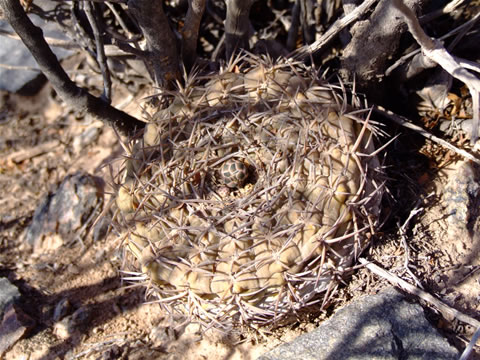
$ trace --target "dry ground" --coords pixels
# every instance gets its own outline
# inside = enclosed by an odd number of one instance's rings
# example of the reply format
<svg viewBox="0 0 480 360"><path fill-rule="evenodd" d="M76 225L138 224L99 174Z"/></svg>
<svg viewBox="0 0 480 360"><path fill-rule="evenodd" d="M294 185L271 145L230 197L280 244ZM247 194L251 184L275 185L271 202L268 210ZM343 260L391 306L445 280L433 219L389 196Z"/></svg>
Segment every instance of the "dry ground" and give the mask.
<svg viewBox="0 0 480 360"><path fill-rule="evenodd" d="M389 284L362 268L342 285L326 311L303 317L299 322L270 333L232 337L213 333L201 334L195 326L173 321L162 312L157 304L147 304L142 287L129 287L122 280L122 253L114 232L105 239L94 242L90 235L80 242L35 253L22 241L22 235L41 199L67 175L80 169L108 180L108 164L123 154L113 130L101 124L78 119L58 102L47 84L35 98L2 93L2 110L0 121L0 276L6 277L19 288L23 296L22 304L25 312L35 320L36 326L6 354L5 359L50 359L61 358L94 359L189 359L253 359L270 348L316 327L318 323L332 314L341 306L362 295L375 293ZM408 244L410 267L425 289L457 309L478 318L480 303L477 271L480 265L474 243L449 233L449 224L445 214L442 196L449 169L455 166L454 162L439 168L439 152L411 134L404 133L387 150L386 162L389 179L384 206L385 225L373 240L365 257L414 284L404 265L406 257L405 244ZM458 347L463 348L474 330L451 318L445 318L427 304L422 303L430 320ZM52 313L63 299L68 299L71 313L81 308L87 318L70 332L55 324ZM75 138L90 127L100 127L100 137L84 147L74 146ZM134 98L123 97L117 93L129 112L140 114L141 96ZM415 207L424 209L406 225L405 243L397 231Z"/></svg>

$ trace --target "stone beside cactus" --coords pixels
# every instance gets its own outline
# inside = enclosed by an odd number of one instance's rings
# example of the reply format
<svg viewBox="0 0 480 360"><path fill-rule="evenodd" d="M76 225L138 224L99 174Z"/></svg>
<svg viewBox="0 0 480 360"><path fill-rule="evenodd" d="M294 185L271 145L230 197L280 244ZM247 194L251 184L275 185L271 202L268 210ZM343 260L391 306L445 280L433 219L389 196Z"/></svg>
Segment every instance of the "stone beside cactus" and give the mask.
<svg viewBox="0 0 480 360"><path fill-rule="evenodd" d="M368 242L366 234L372 232L378 215L381 190L378 181L379 166L372 139L378 131L368 118L368 111L349 106L342 88L327 84L314 69L289 60L273 63L247 54L213 76L188 78L182 88L178 89L170 106L157 112L146 127L142 140L133 145L126 161L116 202L121 214L118 218L124 231L124 244L140 270L148 279L149 293L170 310L180 311L197 321L222 329L243 324L250 326L279 324L299 309L317 303L321 305L336 286L337 281Z"/></svg>

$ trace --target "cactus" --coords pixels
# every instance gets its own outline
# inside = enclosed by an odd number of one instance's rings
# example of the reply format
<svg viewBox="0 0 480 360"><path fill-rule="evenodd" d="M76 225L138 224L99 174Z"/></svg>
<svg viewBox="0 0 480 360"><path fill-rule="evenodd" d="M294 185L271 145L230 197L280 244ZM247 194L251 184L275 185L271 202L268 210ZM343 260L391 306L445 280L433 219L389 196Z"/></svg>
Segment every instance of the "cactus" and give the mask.
<svg viewBox="0 0 480 360"><path fill-rule="evenodd" d="M158 111L146 126L143 138L133 146L122 171L123 176L116 200L124 233L124 245L141 271L149 280L150 292L171 311L178 310L203 323L222 329L237 325L263 326L279 324L299 309L322 301L367 243L367 232L372 232L378 215L381 192L378 179L379 165L372 140L379 131L368 117L368 111L348 105L343 87L331 85L322 80L314 69L291 60L272 61L244 54L214 75L190 77L176 93L169 107Z"/></svg>

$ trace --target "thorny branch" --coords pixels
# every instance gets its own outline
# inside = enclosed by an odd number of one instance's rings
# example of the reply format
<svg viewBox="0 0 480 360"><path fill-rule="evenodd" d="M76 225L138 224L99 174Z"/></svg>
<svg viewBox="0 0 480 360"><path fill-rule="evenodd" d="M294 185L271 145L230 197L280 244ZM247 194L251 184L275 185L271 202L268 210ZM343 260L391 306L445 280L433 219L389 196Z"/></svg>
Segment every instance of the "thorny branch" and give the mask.
<svg viewBox="0 0 480 360"><path fill-rule="evenodd" d="M402 13L408 26L409 31L421 47L423 52L427 58L439 65L451 75L466 84L472 97L473 117L473 123L471 137L471 143L474 144L478 138L479 134L480 116L480 80L464 68L443 46L440 41L428 37L421 27L417 18L413 12L404 4L402 0L393 0L392 3L394 7Z"/></svg>
<svg viewBox="0 0 480 360"><path fill-rule="evenodd" d="M0 0L0 8L3 12L4 16L34 57L43 73L51 83L54 89L67 104L77 110L82 111L112 125L124 134L132 135L138 130L144 127L144 123L129 115L111 106L102 100L92 95L85 90L79 87L70 79L49 47L43 36L42 30L34 25L25 13L22 7L18 1L4 0Z"/></svg>

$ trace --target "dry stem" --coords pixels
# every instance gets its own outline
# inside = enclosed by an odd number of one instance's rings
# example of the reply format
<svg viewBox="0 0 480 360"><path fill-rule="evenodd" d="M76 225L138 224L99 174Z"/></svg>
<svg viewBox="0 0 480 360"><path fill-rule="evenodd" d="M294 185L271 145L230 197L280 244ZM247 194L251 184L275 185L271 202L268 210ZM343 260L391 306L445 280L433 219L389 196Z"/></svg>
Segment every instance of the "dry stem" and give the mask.
<svg viewBox="0 0 480 360"><path fill-rule="evenodd" d="M115 127L124 134L133 134L144 126L144 123L125 113L113 107L79 87L69 78L45 40L41 29L34 25L25 13L22 7L18 1L4 0L0 0L0 8L3 12L5 17L17 34L18 34L37 62L40 68L52 85L55 90L68 105L79 111L83 111Z"/></svg>
<svg viewBox="0 0 480 360"><path fill-rule="evenodd" d="M249 15L250 9L253 3L253 0L226 0L227 12L225 23L225 29L226 39L225 37L226 55L227 59L230 59L237 49L249 49L248 43L250 26Z"/></svg>
<svg viewBox="0 0 480 360"><path fill-rule="evenodd" d="M454 77L466 84L472 96L473 118L473 123L471 137L471 143L474 144L478 138L479 134L480 116L480 80L464 68L443 46L438 40L428 37L421 27L419 22L413 11L406 6L402 0L393 0L392 3L394 7L402 13L408 26L410 32L421 47L423 52L428 58L441 66L445 70Z"/></svg>
<svg viewBox="0 0 480 360"><path fill-rule="evenodd" d="M86 1L84 5L86 14L94 35L96 47L96 59L101 71L103 79L104 85L104 89L102 97L106 102L111 103L111 90L112 85L110 73L106 58L103 38L100 31L97 16L97 11L92 2Z"/></svg>
<svg viewBox="0 0 480 360"><path fill-rule="evenodd" d="M437 137L431 134L427 131L419 126L412 123L407 119L390 111L384 109L380 107L374 107L374 111L384 116L398 124L404 127L414 131L418 133L428 139L440 145L445 147L463 157L475 163L480 165L480 160L471 154L464 150L458 148L444 140Z"/></svg>
<svg viewBox="0 0 480 360"><path fill-rule="evenodd" d="M184 64L187 70L191 69L195 61L196 57L197 43L200 24L206 5L206 0L189 0L189 6L185 20L185 24L182 30L182 55Z"/></svg>
<svg viewBox="0 0 480 360"><path fill-rule="evenodd" d="M153 79L159 87L168 89L180 78L179 67L179 61L175 37L169 25L168 19L163 10L162 6L155 1L147 0L128 0L128 8L135 17L147 43L147 48L145 54L145 62L153 73Z"/></svg>
<svg viewBox="0 0 480 360"><path fill-rule="evenodd" d="M447 305L430 294L410 284L404 280L374 264L369 262L363 258L359 258L359 262L367 267L372 272L378 276L388 280L390 282L405 291L420 298L434 306L445 316L450 316L459 320L476 328L480 327L480 321L477 320Z"/></svg>
<svg viewBox="0 0 480 360"><path fill-rule="evenodd" d="M361 5L357 7L352 11L343 17L339 19L327 30L323 36L312 44L301 48L297 50L296 58L302 60L306 59L310 54L321 50L325 46L346 27L363 15L372 5L379 0L365 0Z"/></svg>

